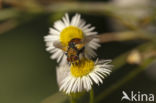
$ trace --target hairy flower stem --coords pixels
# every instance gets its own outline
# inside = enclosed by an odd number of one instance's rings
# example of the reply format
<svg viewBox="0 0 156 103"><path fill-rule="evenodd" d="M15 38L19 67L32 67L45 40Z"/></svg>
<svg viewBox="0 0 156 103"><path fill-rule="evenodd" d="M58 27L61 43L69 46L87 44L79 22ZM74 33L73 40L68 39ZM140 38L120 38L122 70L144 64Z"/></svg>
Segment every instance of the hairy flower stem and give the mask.
<svg viewBox="0 0 156 103"><path fill-rule="evenodd" d="M90 103L94 103L94 92L92 88L90 91Z"/></svg>

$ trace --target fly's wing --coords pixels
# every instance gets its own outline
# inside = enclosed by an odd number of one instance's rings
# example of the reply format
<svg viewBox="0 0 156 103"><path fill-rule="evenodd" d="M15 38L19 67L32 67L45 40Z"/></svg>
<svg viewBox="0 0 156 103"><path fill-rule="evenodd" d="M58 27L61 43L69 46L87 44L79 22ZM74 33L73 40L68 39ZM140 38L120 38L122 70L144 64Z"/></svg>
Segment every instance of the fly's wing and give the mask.
<svg viewBox="0 0 156 103"><path fill-rule="evenodd" d="M85 38L75 45L75 47L79 50L83 49L86 43L87 44L88 43L93 39L98 37L94 35L92 35L90 36L85 37Z"/></svg>
<svg viewBox="0 0 156 103"><path fill-rule="evenodd" d="M61 49L65 51L67 51L67 47L64 46L60 43L62 42L56 41L53 43L54 47Z"/></svg>
<svg viewBox="0 0 156 103"><path fill-rule="evenodd" d="M89 35L91 36L87 36L81 41L85 44L87 44L88 43L95 38L97 38L97 35Z"/></svg>

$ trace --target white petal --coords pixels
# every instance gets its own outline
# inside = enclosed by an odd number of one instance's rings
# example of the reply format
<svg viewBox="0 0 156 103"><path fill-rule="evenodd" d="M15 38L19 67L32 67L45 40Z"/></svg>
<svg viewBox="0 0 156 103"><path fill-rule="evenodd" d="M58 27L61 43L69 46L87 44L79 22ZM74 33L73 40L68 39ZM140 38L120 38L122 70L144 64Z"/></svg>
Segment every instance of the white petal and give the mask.
<svg viewBox="0 0 156 103"><path fill-rule="evenodd" d="M70 25L69 17L67 13L66 13L64 17L62 18L64 23L66 27Z"/></svg>
<svg viewBox="0 0 156 103"><path fill-rule="evenodd" d="M94 82L99 85L99 82L94 73L91 73L90 75Z"/></svg>
<svg viewBox="0 0 156 103"><path fill-rule="evenodd" d="M65 16L66 21L69 23L70 26L70 22L68 13L66 13Z"/></svg>
<svg viewBox="0 0 156 103"><path fill-rule="evenodd" d="M44 40L48 42L53 42L59 39L59 36L55 35L48 35L44 37Z"/></svg>
<svg viewBox="0 0 156 103"><path fill-rule="evenodd" d="M62 53L62 51L60 50L58 51L54 53L53 52L52 59L55 59L59 57Z"/></svg>
<svg viewBox="0 0 156 103"><path fill-rule="evenodd" d="M59 35L60 33L60 32L52 28L49 28L49 33L55 35Z"/></svg>
<svg viewBox="0 0 156 103"><path fill-rule="evenodd" d="M87 90L88 92L91 88L91 85L89 81L90 77L89 79L87 75L86 78Z"/></svg>
<svg viewBox="0 0 156 103"><path fill-rule="evenodd" d="M62 58L64 54L62 50L61 52L63 53L60 53L59 57L57 59L57 63L58 61L59 63Z"/></svg>
<svg viewBox="0 0 156 103"><path fill-rule="evenodd" d="M75 82L72 88L71 87L71 92L75 92L74 93L78 90L76 90L78 87L77 82L78 84L78 79L75 79Z"/></svg>
<svg viewBox="0 0 156 103"><path fill-rule="evenodd" d="M79 93L82 89L82 83L80 77L78 79L78 91Z"/></svg>
<svg viewBox="0 0 156 103"><path fill-rule="evenodd" d="M53 53L54 53L58 51L58 49L56 48L52 49L51 48L50 53ZM53 55L54 54L52 54L52 55Z"/></svg>
<svg viewBox="0 0 156 103"><path fill-rule="evenodd" d="M72 89L75 82L75 78L72 78L70 82L71 82L70 85L69 85L67 90L66 93L70 93L71 91L71 87Z"/></svg>
<svg viewBox="0 0 156 103"><path fill-rule="evenodd" d="M76 26L76 28L79 21L80 17L77 13L75 16L74 15L71 21L71 25Z"/></svg>
<svg viewBox="0 0 156 103"><path fill-rule="evenodd" d="M68 64L67 63L67 57L64 53L61 63L60 61L60 65Z"/></svg>
<svg viewBox="0 0 156 103"><path fill-rule="evenodd" d="M88 24L86 25L82 28L83 30L84 31L90 27L91 25L92 24Z"/></svg>
<svg viewBox="0 0 156 103"><path fill-rule="evenodd" d="M59 88L62 84L61 83L64 79L65 78L68 76L70 71L69 70L69 66L67 65L63 66L60 66L56 68L56 72L57 76L56 74L57 78L57 82L59 86Z"/></svg>
<svg viewBox="0 0 156 103"><path fill-rule="evenodd" d="M59 20L55 22L54 25L55 29L56 29L60 32L66 27L64 23L60 20Z"/></svg>
<svg viewBox="0 0 156 103"><path fill-rule="evenodd" d="M85 49L85 54L88 58L93 57L97 56L96 55L95 51L88 46L86 46Z"/></svg>
<svg viewBox="0 0 156 103"><path fill-rule="evenodd" d="M81 29L84 28L84 27L86 23L86 21L85 21L82 19L81 18L80 23L78 27Z"/></svg>
<svg viewBox="0 0 156 103"><path fill-rule="evenodd" d="M92 28L87 28L83 31L87 33L88 32L90 32L94 30L96 28L94 27L90 27Z"/></svg>
<svg viewBox="0 0 156 103"><path fill-rule="evenodd" d="M94 35L99 34L96 32L89 32L85 33L87 35L85 36Z"/></svg>
<svg viewBox="0 0 156 103"><path fill-rule="evenodd" d="M60 88L60 90L66 91L66 90L71 82L70 82L72 78L69 76L68 76L60 83L62 84Z"/></svg>

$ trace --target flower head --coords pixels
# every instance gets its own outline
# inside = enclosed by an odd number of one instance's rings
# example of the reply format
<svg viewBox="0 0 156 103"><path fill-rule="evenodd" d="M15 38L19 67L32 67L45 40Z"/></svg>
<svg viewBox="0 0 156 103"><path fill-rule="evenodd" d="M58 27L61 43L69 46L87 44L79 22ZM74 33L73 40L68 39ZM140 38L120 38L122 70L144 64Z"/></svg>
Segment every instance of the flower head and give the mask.
<svg viewBox="0 0 156 103"><path fill-rule="evenodd" d="M91 24L86 24L86 22L85 21L81 19L80 14L76 14L70 21L68 14L64 14L66 15L61 19L63 20L59 20L54 23L54 28L50 28L49 33L44 39L46 43L47 48L45 49L48 51L53 54L52 55L51 58L53 59L57 59L57 62L61 62L61 64L66 64L67 62L67 56L65 54L66 51L70 41L74 39L86 40L89 36L94 36L98 33L93 31L95 28L96 27L91 27ZM98 48L100 46L99 43L99 39L97 38L92 38L89 42L85 43L84 47L84 54L86 58L96 57L96 54L94 50ZM57 47L56 46L55 44L59 42L61 46Z"/></svg>
<svg viewBox="0 0 156 103"><path fill-rule="evenodd" d="M94 61L87 59L82 59L77 65L75 64L70 65L72 66L67 65L63 66L60 66L57 71L57 78L60 78L60 75L61 77L63 73L65 75L61 78L63 79L59 79L58 82L60 89L60 91L63 91L68 94L73 93L81 92L85 90L86 91L92 90L91 89L94 83L100 85L98 84L103 83L103 79L110 74L111 70L110 70L112 66L108 64L112 61L108 60L104 60L98 61L97 59L95 63Z"/></svg>

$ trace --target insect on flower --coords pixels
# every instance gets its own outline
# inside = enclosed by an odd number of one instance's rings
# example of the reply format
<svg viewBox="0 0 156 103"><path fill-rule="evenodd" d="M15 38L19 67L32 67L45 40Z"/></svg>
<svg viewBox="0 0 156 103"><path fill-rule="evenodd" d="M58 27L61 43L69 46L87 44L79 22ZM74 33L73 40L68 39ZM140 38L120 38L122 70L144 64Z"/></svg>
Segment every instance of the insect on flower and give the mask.
<svg viewBox="0 0 156 103"><path fill-rule="evenodd" d="M76 38L74 39L73 39L69 42L68 47L66 53L67 57L67 61L71 63L75 63L79 61L79 57L80 53L83 53L84 49L84 43L82 43L81 39Z"/></svg>
<svg viewBox="0 0 156 103"><path fill-rule="evenodd" d="M94 38L96 38L96 36L87 36L86 38L82 40L78 38L75 38L73 39L69 42L67 47L63 46L60 42L54 42L54 46L57 48L59 48L65 51L65 53L67 56L67 60L69 63L76 64L79 62L81 57L86 55L84 55L85 44L89 42Z"/></svg>
<svg viewBox="0 0 156 103"><path fill-rule="evenodd" d="M59 64L60 62L60 65L63 65L69 62L75 62L75 61L80 59L82 53L82 57L83 55L87 58L90 59L97 56L96 52L95 51L99 46L100 48L99 38L94 37L93 39L92 36L97 36L97 32L95 31L95 27L90 24L88 24L82 19L80 14L76 14L70 19L68 14L66 12L65 16L63 16L61 20L57 20L56 23L55 21L53 27L50 27L49 32L49 34L44 37L44 40L46 44L46 51L47 51L52 54L51 55L50 58L52 59L56 59ZM85 40L89 38L87 37L92 38L88 41L89 40ZM84 50L83 48L84 46ZM68 57L68 61L67 59Z"/></svg>

